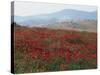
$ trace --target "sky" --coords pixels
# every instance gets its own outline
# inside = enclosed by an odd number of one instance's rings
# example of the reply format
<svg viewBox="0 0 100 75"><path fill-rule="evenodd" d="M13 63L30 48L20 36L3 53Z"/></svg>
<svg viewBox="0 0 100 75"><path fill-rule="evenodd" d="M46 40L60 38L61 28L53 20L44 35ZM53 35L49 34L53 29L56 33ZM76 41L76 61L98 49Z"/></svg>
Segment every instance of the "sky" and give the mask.
<svg viewBox="0 0 100 75"><path fill-rule="evenodd" d="M65 4L61 4L47 3L42 3L38 2L40 3L36 2L27 2L19 1L15 1L14 4L14 15L17 16L32 16L36 15L45 14L51 13L63 10L64 9L72 9L84 11L89 12L96 11L97 9L97 7L95 6L79 5L75 5Z"/></svg>

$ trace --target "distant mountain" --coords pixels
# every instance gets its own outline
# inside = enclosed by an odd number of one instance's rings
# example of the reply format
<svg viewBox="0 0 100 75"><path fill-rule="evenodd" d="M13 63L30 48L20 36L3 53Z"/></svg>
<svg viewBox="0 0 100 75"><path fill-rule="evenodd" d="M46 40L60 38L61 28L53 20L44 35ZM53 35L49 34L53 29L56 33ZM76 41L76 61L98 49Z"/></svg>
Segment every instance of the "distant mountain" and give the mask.
<svg viewBox="0 0 100 75"><path fill-rule="evenodd" d="M65 9L63 10L62 11L51 14L52 15L57 18L61 18L70 19L96 19L96 14L97 16L96 11L92 12L88 12L76 10L69 9Z"/></svg>
<svg viewBox="0 0 100 75"><path fill-rule="evenodd" d="M30 26L35 26L35 25L39 26L43 25L54 24L60 21L60 22L64 20L70 19L71 20L76 20L80 19L85 20L89 19L90 20L96 20L97 18L97 12L96 11L90 12L83 11L71 9L66 9L56 12L48 14L44 14L33 16L14 16L14 21L18 23L18 24Z"/></svg>

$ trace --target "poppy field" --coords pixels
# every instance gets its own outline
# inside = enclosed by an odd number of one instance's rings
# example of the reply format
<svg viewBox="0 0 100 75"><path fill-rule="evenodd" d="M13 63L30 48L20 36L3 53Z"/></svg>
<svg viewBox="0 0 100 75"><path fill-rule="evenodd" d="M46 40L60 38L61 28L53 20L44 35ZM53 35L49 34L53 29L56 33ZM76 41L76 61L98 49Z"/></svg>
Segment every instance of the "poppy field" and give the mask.
<svg viewBox="0 0 100 75"><path fill-rule="evenodd" d="M24 73L41 72L58 71L73 70L88 69L92 69L97 68L97 33L95 32L77 31L73 30L69 30L53 29L46 28L32 27L24 27L18 26L20 27L15 26L14 29L14 72L17 73Z"/></svg>

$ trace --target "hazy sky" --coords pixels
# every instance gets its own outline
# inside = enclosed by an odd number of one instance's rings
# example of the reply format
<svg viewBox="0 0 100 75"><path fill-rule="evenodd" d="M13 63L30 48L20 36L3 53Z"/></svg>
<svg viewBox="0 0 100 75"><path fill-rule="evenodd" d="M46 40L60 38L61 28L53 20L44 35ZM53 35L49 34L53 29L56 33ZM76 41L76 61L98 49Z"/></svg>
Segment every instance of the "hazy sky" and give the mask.
<svg viewBox="0 0 100 75"><path fill-rule="evenodd" d="M46 3L38 3L34 2L36 3L32 2L29 2L15 1L14 6L15 4L14 9L14 15L19 16L29 16L42 14L53 13L51 12L61 11L63 9L73 9L85 11L89 12L97 10L97 7L93 6L78 5L72 5L64 4L60 4Z"/></svg>

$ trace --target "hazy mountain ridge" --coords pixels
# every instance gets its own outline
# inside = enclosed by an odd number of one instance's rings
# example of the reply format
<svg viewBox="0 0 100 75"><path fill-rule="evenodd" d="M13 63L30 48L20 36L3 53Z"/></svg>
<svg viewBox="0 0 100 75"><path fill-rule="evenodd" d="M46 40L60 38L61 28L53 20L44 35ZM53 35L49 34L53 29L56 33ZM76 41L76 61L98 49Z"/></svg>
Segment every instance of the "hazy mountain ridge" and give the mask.
<svg viewBox="0 0 100 75"><path fill-rule="evenodd" d="M96 11L92 12L81 11L77 10L69 9L63 9L65 10L61 10L61 11L48 14L44 14L32 16L14 16L14 21L22 25L32 25L37 24L35 25L42 24L53 24L59 21L61 21L65 19L65 20L68 19L72 20L81 19L85 19L96 20L97 19L97 15Z"/></svg>
<svg viewBox="0 0 100 75"><path fill-rule="evenodd" d="M89 12L77 10L69 9L65 9L61 11L48 14L44 14L32 16L11 16L14 17L14 22L15 22L20 25L24 26L35 27L44 27L56 29L72 29L86 31L91 31L96 32L97 28L97 11Z"/></svg>

